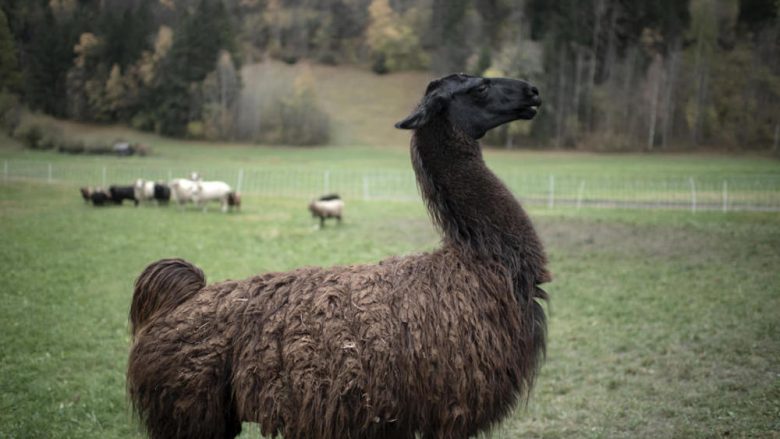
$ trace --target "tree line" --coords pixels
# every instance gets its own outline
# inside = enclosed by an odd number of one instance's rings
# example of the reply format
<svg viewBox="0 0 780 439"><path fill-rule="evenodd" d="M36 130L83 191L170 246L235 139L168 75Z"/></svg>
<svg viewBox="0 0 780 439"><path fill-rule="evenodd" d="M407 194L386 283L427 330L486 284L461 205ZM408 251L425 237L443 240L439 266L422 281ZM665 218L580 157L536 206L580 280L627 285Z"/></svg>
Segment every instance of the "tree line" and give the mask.
<svg viewBox="0 0 780 439"><path fill-rule="evenodd" d="M19 99L32 109L81 121L120 122L167 135L230 139L236 137L237 102L241 87L240 65L270 58L290 63L306 60L319 63L362 65L378 74L413 69L443 74L452 72L523 77L538 83L545 96L544 111L530 124L512 124L490 135L489 142L511 147L517 145L614 150L656 150L707 147L738 149L777 149L780 135L780 25L777 0L159 0L0 0L0 109ZM280 98L278 123L293 128L300 117L315 122L317 134L327 122L317 108L310 81L298 81L293 95ZM284 134L316 144L328 135L301 135L290 128L268 141L286 141Z"/></svg>

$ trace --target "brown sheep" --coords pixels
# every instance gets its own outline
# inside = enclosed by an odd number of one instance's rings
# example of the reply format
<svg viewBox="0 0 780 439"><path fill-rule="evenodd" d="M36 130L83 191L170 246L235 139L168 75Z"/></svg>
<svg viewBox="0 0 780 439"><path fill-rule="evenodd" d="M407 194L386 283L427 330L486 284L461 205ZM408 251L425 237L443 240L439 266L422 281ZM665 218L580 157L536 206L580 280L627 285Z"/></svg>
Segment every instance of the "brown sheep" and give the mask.
<svg viewBox="0 0 780 439"><path fill-rule="evenodd" d="M550 280L543 248L526 213L503 183L485 166L477 140L486 130L512 120L532 118L541 102L535 88L523 81L453 75L431 82L419 107L396 127L415 130L411 144L412 160L422 195L433 219L443 234L442 247L434 252L387 259L377 264L300 269L208 285L200 269L177 258L152 263L137 279L130 314L133 341L130 353L127 387L134 406L151 438L233 438L241 431L241 422L258 422L263 435L291 438L415 438L465 438L490 428L511 412L518 399L527 397L545 350L545 314L539 302L547 296L537 285Z"/></svg>
<svg viewBox="0 0 780 439"><path fill-rule="evenodd" d="M326 218L336 218L339 224L341 223L344 206L344 203L338 194L330 194L322 196L315 200L313 200L309 203L308 208L313 218L320 218L320 228L324 228Z"/></svg>

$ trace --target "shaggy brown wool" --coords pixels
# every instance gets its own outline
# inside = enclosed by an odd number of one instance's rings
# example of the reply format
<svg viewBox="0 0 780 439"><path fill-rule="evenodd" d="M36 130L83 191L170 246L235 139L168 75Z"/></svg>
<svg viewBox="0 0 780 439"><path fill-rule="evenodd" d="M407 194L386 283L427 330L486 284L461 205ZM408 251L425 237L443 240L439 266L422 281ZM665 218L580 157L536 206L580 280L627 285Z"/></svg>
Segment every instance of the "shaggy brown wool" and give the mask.
<svg viewBox="0 0 780 439"><path fill-rule="evenodd" d="M330 439L359 438L413 438L416 432L425 438L467 438L492 427L512 410L518 399L528 395L544 350L545 316L538 300L547 296L537 285L550 279L542 246L527 216L505 185L486 167L477 143L442 118L416 130L412 143L412 158L421 192L432 217L443 233L443 248L430 253L388 259L377 264L300 269L284 273L270 273L239 281L227 281L200 288L204 279L199 269L181 260L164 260L151 264L137 280L131 312L134 338L129 361L127 390L151 438L233 438L240 432L242 421L259 423L263 436Z"/></svg>

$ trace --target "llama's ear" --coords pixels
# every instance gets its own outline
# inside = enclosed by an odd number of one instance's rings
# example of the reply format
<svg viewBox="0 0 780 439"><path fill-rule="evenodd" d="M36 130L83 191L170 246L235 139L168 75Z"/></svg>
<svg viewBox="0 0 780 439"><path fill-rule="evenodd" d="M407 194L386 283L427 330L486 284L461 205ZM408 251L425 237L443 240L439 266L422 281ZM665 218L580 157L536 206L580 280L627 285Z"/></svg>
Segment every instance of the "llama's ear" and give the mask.
<svg viewBox="0 0 780 439"><path fill-rule="evenodd" d="M418 107L408 116L404 119L396 123L394 127L401 129L415 129L427 124L430 120L444 109L447 100L439 94L435 92L426 96Z"/></svg>

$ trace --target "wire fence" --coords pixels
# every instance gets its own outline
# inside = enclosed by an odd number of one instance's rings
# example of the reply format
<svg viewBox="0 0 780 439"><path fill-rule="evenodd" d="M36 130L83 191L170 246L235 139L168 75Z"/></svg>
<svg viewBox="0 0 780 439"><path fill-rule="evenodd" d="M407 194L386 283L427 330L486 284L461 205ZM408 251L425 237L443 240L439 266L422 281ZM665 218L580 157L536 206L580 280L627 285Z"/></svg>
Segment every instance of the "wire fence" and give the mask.
<svg viewBox="0 0 780 439"><path fill-rule="evenodd" d="M531 205L580 208L587 207L643 209L684 209L692 211L780 211L780 175L766 175L719 177L655 177L651 178L583 177L545 174L535 174L498 172L499 176L522 202ZM397 170L325 170L224 168L197 169L205 180L223 180L240 192L261 196L311 198L327 193L335 192L348 199L379 200L418 200L419 196L413 172ZM189 176L193 170L190 166L164 167L117 164L73 163L47 163L38 161L4 160L3 165L3 182L22 179L55 183L71 183L80 186L107 187L112 184L131 185L137 179L164 181Z"/></svg>

